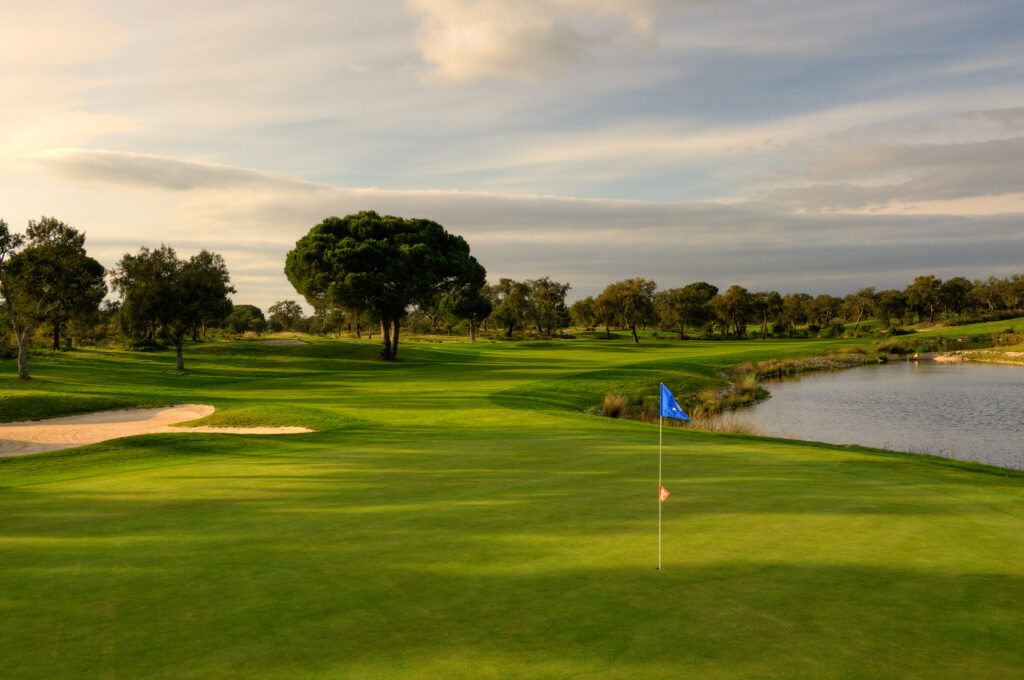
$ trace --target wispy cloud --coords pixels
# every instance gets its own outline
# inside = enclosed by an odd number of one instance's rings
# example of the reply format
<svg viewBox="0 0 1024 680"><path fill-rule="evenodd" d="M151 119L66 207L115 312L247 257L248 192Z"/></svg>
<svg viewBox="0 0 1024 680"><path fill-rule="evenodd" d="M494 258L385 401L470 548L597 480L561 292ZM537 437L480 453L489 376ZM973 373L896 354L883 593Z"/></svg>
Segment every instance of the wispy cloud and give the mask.
<svg viewBox="0 0 1024 680"><path fill-rule="evenodd" d="M704 279L726 284L737 282L757 288L840 292L869 276L879 285L901 285L922 270L978 276L1014 270L1024 239L1019 215L986 216L806 215L762 204L672 203L454 191L405 191L329 186L248 170L148 156L82 150L51 156L48 167L68 179L85 182L96 203L90 214L80 214L80 223L111 260L120 254L115 251L165 241L182 249L206 247L221 251L246 282L241 289L246 300L262 304L294 295L281 274L285 253L303 233L325 217L370 209L385 213L430 217L466 237L491 276L533 277L547 275L571 282L577 296L597 292L610 280L642 274L667 287ZM116 196L124 185L135 189L136 200L165 215L164 227L126 238L107 225L111 210L103 196ZM103 166L103 173L93 174L92 156Z"/></svg>

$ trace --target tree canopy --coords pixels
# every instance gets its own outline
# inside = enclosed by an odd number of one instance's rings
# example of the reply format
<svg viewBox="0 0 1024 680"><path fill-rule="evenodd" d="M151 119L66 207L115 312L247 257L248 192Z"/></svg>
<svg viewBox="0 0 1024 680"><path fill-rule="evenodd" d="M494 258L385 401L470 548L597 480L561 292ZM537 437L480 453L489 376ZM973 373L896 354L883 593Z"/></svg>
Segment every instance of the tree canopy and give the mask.
<svg viewBox="0 0 1024 680"><path fill-rule="evenodd" d="M653 321L655 317L654 298L656 282L642 278L634 278L616 282L606 287L596 302L596 306L606 322L618 323L630 329L634 344L639 342L637 326Z"/></svg>
<svg viewBox="0 0 1024 680"><path fill-rule="evenodd" d="M4 311L14 331L18 344L18 369L20 378L29 379L27 364L28 340L36 329L45 322L52 323L54 347L59 348L60 331L69 319L95 311L107 291L104 281L105 270L101 264L86 254L84 246L85 235L57 219L43 216L39 221L29 221L25 235L12 234L6 223L0 220L0 289Z"/></svg>
<svg viewBox="0 0 1024 680"><path fill-rule="evenodd" d="M380 321L382 341L381 357L386 360L397 359L400 320L410 306L419 303L428 304L437 297L444 297L468 288L480 289L486 281L486 271L470 254L469 245L459 236L450 234L438 223L424 219L409 219L364 211L343 218L328 217L302 237L286 256L285 273L294 288L312 304L324 302L348 309L360 309L372 312Z"/></svg>
<svg viewBox="0 0 1024 680"><path fill-rule="evenodd" d="M222 257L204 250L186 261L179 259L173 248L163 245L155 249L143 248L136 254L125 254L112 274L112 283L122 297L121 320L123 329L130 337L154 339L158 335L175 346L177 357L177 369L184 370L183 345L186 334L194 331L209 315L215 313L224 318L230 315L232 306L226 295L235 292Z"/></svg>

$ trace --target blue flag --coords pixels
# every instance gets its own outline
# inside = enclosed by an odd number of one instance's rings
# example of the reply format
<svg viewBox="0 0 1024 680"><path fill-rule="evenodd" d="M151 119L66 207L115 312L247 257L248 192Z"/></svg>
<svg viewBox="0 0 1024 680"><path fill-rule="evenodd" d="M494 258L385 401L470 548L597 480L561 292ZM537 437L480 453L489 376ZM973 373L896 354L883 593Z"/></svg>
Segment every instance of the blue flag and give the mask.
<svg viewBox="0 0 1024 680"><path fill-rule="evenodd" d="M690 418L677 404L672 394L666 386L662 383L661 387L660 408L660 416L678 419L690 422Z"/></svg>

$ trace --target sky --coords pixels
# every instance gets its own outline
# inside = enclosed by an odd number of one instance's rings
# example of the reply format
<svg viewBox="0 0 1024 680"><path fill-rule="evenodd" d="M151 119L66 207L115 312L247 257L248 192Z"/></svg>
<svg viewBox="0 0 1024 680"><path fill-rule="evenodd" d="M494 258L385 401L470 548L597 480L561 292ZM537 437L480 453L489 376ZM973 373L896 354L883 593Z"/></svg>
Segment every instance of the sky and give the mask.
<svg viewBox="0 0 1024 680"><path fill-rule="evenodd" d="M1019 0L518 0L313 0L41 1L0 4L0 215L17 231L41 215L54 216L86 233L89 253L111 268L124 253L165 243L186 257L205 247L225 256L241 304L300 298L283 275L284 256L297 239L325 217L365 211L433 219L466 239L491 279L549 277L572 284L571 299L598 293L613 280L643 275L665 289L700 280L758 290L842 294L870 285L903 288L918 274L983 278L1024 272L1024 8Z"/></svg>

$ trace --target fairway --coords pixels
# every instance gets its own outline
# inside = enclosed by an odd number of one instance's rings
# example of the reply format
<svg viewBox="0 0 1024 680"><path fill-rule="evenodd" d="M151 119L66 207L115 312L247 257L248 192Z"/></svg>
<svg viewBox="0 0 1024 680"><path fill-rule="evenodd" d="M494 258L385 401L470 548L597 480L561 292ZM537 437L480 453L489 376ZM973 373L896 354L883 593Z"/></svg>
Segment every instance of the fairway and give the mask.
<svg viewBox="0 0 1024 680"><path fill-rule="evenodd" d="M196 403L217 407L200 426L303 426L317 432L280 437L221 434L155 434L0 461L0 676L17 678L1019 678L1024 668L1024 475L980 466L850 447L664 429L664 573L657 572L657 426L588 414L609 391L655 393L661 380L683 396L715 380L718 371L733 364L839 349L843 341L687 342L604 340L476 344L403 342L398 363L378 362L375 344L322 340L299 346L214 342L187 348L188 372L174 372L174 353L130 353L104 349L48 354L33 362L33 382L22 385L13 376L13 361L0 362L0 420L10 421L106 409Z"/></svg>

